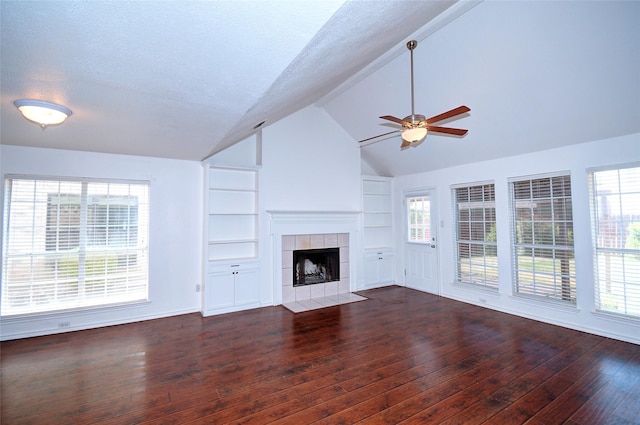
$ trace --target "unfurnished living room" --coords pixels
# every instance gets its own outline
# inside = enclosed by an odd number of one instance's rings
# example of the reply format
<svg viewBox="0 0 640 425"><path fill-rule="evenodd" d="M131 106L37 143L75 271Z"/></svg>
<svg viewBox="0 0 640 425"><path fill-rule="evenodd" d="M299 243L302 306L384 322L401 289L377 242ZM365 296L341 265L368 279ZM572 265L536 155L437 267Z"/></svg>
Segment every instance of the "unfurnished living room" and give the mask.
<svg viewBox="0 0 640 425"><path fill-rule="evenodd" d="M201 1L0 1L0 185L2 225L0 305L0 423L5 424L511 424L640 424L640 1L457 1L453 0Z"/></svg>

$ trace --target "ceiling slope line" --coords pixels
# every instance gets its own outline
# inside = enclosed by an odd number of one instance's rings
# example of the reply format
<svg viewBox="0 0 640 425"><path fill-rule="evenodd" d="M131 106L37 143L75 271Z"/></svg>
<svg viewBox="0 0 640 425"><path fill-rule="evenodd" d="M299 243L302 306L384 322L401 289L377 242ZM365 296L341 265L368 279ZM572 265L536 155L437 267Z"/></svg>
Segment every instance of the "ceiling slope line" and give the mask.
<svg viewBox="0 0 640 425"><path fill-rule="evenodd" d="M406 52L405 45L401 42L398 46L394 47L362 69L314 103L314 105L321 108L342 93L366 78ZM422 41L469 11L485 0L474 0L472 1L458 1L418 30L408 36L407 40L414 39Z"/></svg>

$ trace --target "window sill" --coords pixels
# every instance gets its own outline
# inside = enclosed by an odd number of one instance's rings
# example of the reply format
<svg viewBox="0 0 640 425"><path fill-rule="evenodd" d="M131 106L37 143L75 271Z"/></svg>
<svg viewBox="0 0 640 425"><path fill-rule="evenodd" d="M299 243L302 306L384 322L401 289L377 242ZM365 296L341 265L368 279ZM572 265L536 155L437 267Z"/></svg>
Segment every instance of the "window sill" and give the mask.
<svg viewBox="0 0 640 425"><path fill-rule="evenodd" d="M592 310L592 315L600 319L607 320L613 322L625 324L629 324L640 325L640 317L636 317L613 312L609 312L598 310Z"/></svg>
<svg viewBox="0 0 640 425"><path fill-rule="evenodd" d="M555 310L564 312L577 314L580 312L579 308L575 305L570 304L565 302L552 300L551 299L537 298L518 295L510 295L509 298L516 302L526 304L537 307L547 307Z"/></svg>
<svg viewBox="0 0 640 425"><path fill-rule="evenodd" d="M143 300L105 304L100 305L63 309L41 312L6 315L1 316L1 320L5 323L18 322L26 322L34 320L44 320L63 316L67 316L75 314L89 314L99 313L107 311L115 311L122 310L143 305L150 304L149 299Z"/></svg>

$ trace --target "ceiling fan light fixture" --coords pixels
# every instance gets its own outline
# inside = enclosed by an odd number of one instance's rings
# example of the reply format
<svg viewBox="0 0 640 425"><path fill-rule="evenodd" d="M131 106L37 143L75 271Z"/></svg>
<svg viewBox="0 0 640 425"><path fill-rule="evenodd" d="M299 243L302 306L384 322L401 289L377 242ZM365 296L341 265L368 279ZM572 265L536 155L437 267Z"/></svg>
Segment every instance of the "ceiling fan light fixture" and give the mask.
<svg viewBox="0 0 640 425"><path fill-rule="evenodd" d="M426 137L428 131L458 136L465 136L468 130L455 128L445 127L433 124L456 117L470 111L469 107L463 105L440 114L427 118L423 115L419 114L415 114L413 51L417 46L417 41L413 40L406 43L410 52L411 88L411 114L402 119L389 115L380 116L379 118L390 121L396 124L400 124L402 128L395 131L385 133L358 141L358 143L368 142L399 131L403 140L400 149L403 150L409 147L417 147Z"/></svg>
<svg viewBox="0 0 640 425"><path fill-rule="evenodd" d="M26 119L38 124L43 130L50 125L57 125L63 123L72 113L72 111L64 106L44 101L26 99L14 100L14 104Z"/></svg>
<svg viewBox="0 0 640 425"><path fill-rule="evenodd" d="M427 133L427 127L413 127L402 131L402 139L410 143L414 143L422 140L426 137Z"/></svg>

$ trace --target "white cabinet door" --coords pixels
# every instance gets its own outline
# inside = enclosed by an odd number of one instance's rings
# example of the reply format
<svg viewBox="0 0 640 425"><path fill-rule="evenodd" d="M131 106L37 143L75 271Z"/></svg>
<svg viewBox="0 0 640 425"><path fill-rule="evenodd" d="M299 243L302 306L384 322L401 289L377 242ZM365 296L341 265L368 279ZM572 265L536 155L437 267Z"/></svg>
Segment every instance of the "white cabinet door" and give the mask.
<svg viewBox="0 0 640 425"><path fill-rule="evenodd" d="M394 254L390 251L384 251L382 252L372 252L367 254L364 259L365 273L365 287L375 287L394 283Z"/></svg>
<svg viewBox="0 0 640 425"><path fill-rule="evenodd" d="M389 253L384 253L381 257L378 262L379 270L379 283L384 283L388 284L390 283L394 283L394 258L393 254Z"/></svg>
<svg viewBox="0 0 640 425"><path fill-rule="evenodd" d="M370 286L375 286L379 281L379 260L377 256L367 256L364 261L365 275L365 286L369 287Z"/></svg>
<svg viewBox="0 0 640 425"><path fill-rule="evenodd" d="M205 288L205 311L208 311L233 306L235 301L234 291L235 293L234 275L230 272L224 272L214 273L207 275L207 284Z"/></svg>
<svg viewBox="0 0 640 425"><path fill-rule="evenodd" d="M212 267L207 274L206 285L204 289L204 304L202 309L203 315L209 315L218 314L241 310L247 308L259 307L260 303L260 298L259 269L256 263L238 263L234 264L223 264Z"/></svg>
<svg viewBox="0 0 640 425"><path fill-rule="evenodd" d="M259 302L259 284L258 269L247 269L243 270L235 271L235 305L243 305L257 303Z"/></svg>

